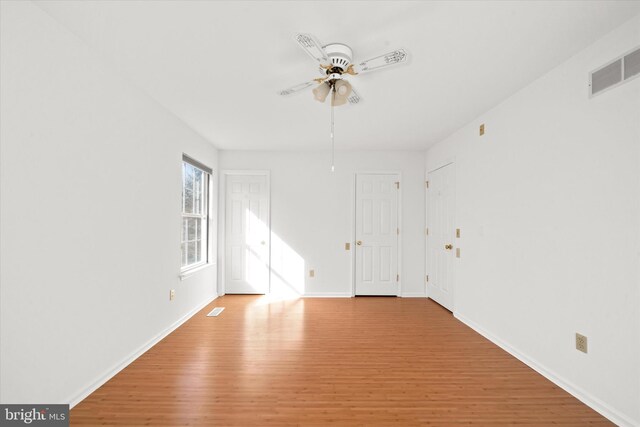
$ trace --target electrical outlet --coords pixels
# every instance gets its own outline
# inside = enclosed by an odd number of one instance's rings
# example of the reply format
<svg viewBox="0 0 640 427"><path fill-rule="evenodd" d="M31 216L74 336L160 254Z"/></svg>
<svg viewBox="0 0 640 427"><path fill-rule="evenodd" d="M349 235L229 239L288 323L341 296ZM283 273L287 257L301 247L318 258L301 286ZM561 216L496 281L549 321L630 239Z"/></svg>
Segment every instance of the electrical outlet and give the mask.
<svg viewBox="0 0 640 427"><path fill-rule="evenodd" d="M485 125L483 124L481 124L479 128L479 134L480 136L484 135L485 131Z"/></svg>
<svg viewBox="0 0 640 427"><path fill-rule="evenodd" d="M170 292L170 301L174 299L175 297L175 289L171 289Z"/></svg>
<svg viewBox="0 0 640 427"><path fill-rule="evenodd" d="M588 342L587 337L578 333L575 334L576 349L584 353L588 353Z"/></svg>
<svg viewBox="0 0 640 427"><path fill-rule="evenodd" d="M314 278L315 276L315 271L314 269L310 269L309 272L309 276L310 278Z"/></svg>

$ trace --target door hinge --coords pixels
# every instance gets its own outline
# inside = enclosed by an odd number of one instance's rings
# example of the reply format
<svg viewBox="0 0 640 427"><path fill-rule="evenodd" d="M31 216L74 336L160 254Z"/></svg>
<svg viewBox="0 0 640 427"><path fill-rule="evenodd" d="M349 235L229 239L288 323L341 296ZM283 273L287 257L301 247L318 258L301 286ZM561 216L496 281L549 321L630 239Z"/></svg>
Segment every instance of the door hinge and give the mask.
<svg viewBox="0 0 640 427"><path fill-rule="evenodd" d="M398 273L397 276L396 281L399 282L399 277L400 277Z"/></svg>
<svg viewBox="0 0 640 427"><path fill-rule="evenodd" d="M425 188L429 188L429 181L425 181Z"/></svg>
<svg viewBox="0 0 640 427"><path fill-rule="evenodd" d="M397 229L397 235L401 234L400 233L400 229L398 227Z"/></svg>
<svg viewBox="0 0 640 427"><path fill-rule="evenodd" d="M428 283L429 281L429 275L425 275L425 282Z"/></svg>
<svg viewBox="0 0 640 427"><path fill-rule="evenodd" d="M400 189L400 182L395 182L396 188L399 189Z"/></svg>
<svg viewBox="0 0 640 427"><path fill-rule="evenodd" d="M425 235L428 236L429 234L429 229L427 228L425 228Z"/></svg>

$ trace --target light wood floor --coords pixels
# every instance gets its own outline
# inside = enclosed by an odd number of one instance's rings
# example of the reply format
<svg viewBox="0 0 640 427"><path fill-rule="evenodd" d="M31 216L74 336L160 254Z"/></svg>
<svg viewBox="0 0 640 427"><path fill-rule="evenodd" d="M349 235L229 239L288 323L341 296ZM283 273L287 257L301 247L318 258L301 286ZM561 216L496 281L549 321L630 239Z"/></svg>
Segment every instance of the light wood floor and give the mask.
<svg viewBox="0 0 640 427"><path fill-rule="evenodd" d="M307 299L276 301L254 296L226 296L216 300L86 399L71 411L71 425L119 424L124 425L280 426L289 425L488 425L610 425L604 418L458 321L448 312L430 300L393 298ZM207 318L206 314L215 306L227 307L220 317Z"/></svg>

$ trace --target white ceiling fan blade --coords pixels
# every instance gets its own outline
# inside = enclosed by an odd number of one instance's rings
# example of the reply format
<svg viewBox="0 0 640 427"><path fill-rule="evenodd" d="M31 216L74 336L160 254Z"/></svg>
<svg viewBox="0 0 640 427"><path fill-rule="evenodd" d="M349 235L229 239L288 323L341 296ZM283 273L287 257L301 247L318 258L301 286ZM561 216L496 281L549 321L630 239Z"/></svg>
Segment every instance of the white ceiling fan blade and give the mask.
<svg viewBox="0 0 640 427"><path fill-rule="evenodd" d="M306 53L322 65L327 66L331 65L332 63L322 46L316 38L310 34L306 34L300 33L295 36L296 41L305 51Z"/></svg>
<svg viewBox="0 0 640 427"><path fill-rule="evenodd" d="M318 83L317 81L313 80L311 81L305 82L291 87L284 90L279 91L278 94L284 96L291 95L291 94L299 92L317 85Z"/></svg>
<svg viewBox="0 0 640 427"><path fill-rule="evenodd" d="M362 99L355 90L352 85L350 96L348 96L347 101L352 105L358 104L362 102Z"/></svg>
<svg viewBox="0 0 640 427"><path fill-rule="evenodd" d="M354 66L354 71L359 74L360 74L376 70L382 68L398 64L405 62L408 58L408 53L403 49L395 49L397 50L360 62Z"/></svg>

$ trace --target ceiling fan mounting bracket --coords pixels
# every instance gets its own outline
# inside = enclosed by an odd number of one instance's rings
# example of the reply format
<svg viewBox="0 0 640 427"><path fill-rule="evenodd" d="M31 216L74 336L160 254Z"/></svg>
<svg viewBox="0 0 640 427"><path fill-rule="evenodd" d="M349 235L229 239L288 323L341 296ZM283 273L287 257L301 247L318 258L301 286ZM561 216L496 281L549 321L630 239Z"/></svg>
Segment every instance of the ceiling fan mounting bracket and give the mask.
<svg viewBox="0 0 640 427"><path fill-rule="evenodd" d="M347 68L352 62L353 56L353 52L351 48L345 44L339 43L332 43L322 47L331 61L330 69L329 67L326 72L333 71L339 68L340 73L345 72Z"/></svg>

